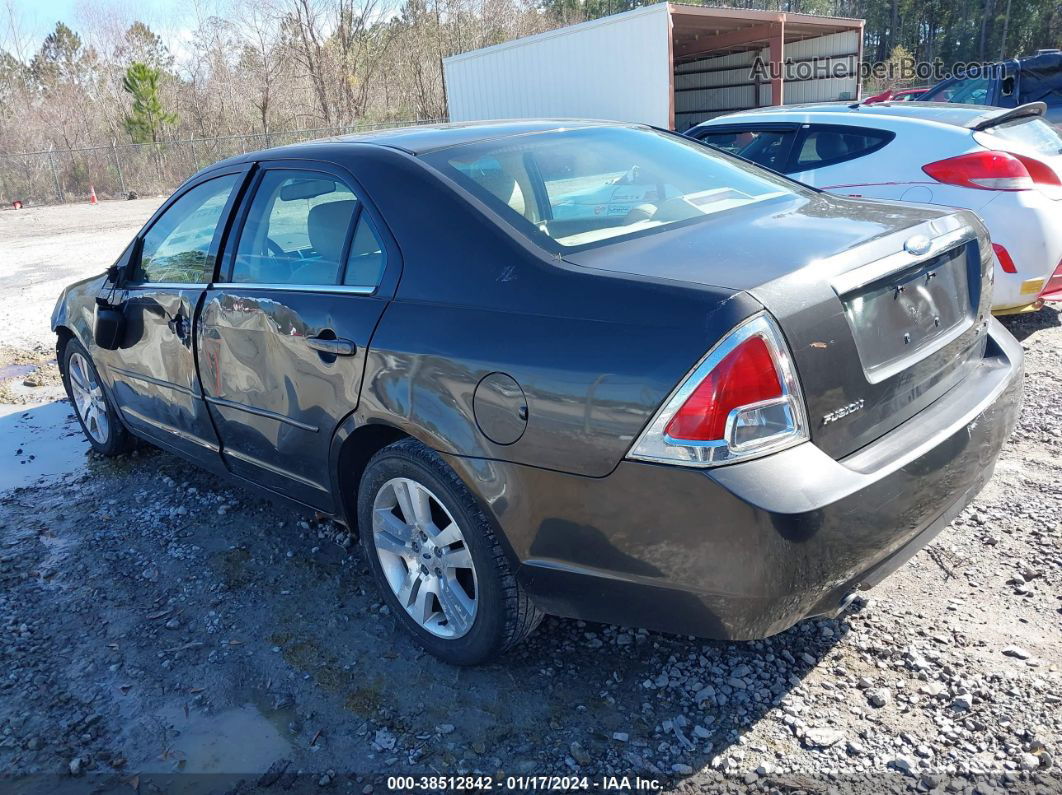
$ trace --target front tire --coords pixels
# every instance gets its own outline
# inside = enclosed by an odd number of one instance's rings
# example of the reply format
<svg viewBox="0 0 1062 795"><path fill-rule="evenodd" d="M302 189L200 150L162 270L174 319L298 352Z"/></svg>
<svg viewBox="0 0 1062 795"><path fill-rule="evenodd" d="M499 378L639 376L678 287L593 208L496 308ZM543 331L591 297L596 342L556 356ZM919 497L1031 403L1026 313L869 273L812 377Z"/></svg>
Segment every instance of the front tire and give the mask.
<svg viewBox="0 0 1062 795"><path fill-rule="evenodd" d="M116 456L128 451L133 445L133 439L122 424L103 387L97 370L84 346L74 338L66 343L63 353L63 382L79 422L93 450L105 456Z"/></svg>
<svg viewBox="0 0 1062 795"><path fill-rule="evenodd" d="M389 608L421 647L445 662L456 665L475 665L485 662L522 641L544 617L518 585L498 539L498 530L462 481L432 450L409 438L380 450L366 467L359 486L358 519L361 541L373 574Z"/></svg>

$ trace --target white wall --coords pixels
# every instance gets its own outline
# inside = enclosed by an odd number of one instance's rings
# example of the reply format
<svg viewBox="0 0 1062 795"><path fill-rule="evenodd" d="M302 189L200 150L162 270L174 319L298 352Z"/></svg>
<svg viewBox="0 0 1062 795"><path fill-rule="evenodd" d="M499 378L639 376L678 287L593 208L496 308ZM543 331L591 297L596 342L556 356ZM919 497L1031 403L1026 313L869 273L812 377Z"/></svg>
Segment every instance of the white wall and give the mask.
<svg viewBox="0 0 1062 795"><path fill-rule="evenodd" d="M451 57L443 61L450 121L546 117L594 118L647 123L668 128L670 74L667 4L662 3Z"/></svg>

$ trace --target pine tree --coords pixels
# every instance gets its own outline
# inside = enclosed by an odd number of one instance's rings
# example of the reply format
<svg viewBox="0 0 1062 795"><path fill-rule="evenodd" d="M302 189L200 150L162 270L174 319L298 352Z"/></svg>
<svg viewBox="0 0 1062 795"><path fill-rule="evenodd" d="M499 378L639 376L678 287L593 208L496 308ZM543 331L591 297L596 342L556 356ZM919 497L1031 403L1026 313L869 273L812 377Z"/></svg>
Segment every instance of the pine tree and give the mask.
<svg viewBox="0 0 1062 795"><path fill-rule="evenodd" d="M131 112L125 116L124 123L125 128L135 143L157 143L163 127L177 123L177 114L168 112L163 108L159 94L159 85L160 71L140 62L135 62L127 69L123 82L123 89L132 95L133 101Z"/></svg>

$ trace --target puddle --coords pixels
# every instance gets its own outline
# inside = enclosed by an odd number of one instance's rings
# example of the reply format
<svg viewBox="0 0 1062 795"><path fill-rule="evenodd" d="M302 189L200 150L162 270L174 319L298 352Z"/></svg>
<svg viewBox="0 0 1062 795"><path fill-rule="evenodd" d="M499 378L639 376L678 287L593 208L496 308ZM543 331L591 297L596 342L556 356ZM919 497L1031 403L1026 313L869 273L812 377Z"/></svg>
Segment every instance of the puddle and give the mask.
<svg viewBox="0 0 1062 795"><path fill-rule="evenodd" d="M159 713L159 719L164 727L164 746L160 753L139 765L138 770L145 773L156 772L251 774L264 772L274 761L291 753L292 747L268 718L251 704L212 715L191 713L187 718L182 707L167 708Z"/></svg>
<svg viewBox="0 0 1062 795"><path fill-rule="evenodd" d="M77 472L85 468L89 445L68 403L63 401L36 405L20 405L0 404L0 480L0 492L31 485L42 479L51 479Z"/></svg>
<svg viewBox="0 0 1062 795"><path fill-rule="evenodd" d="M0 367L0 381L18 378L23 378L36 370L38 366L35 364L11 364Z"/></svg>

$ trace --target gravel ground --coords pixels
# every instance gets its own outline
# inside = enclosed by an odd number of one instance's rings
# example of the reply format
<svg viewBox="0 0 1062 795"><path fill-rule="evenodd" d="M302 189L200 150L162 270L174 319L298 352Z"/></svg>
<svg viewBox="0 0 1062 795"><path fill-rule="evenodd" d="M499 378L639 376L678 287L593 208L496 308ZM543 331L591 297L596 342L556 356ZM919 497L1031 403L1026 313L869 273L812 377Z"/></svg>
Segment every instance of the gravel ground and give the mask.
<svg viewBox="0 0 1062 795"><path fill-rule="evenodd" d="M0 791L302 791L385 792L387 774L586 775L594 791L608 774L657 779L667 790L686 791L1062 791L1062 345L1062 321L1052 308L1007 323L1027 348L1026 398L1021 422L984 493L935 542L838 620L808 621L764 642L728 644L549 618L528 642L497 664L473 670L445 667L407 641L377 596L358 547L334 524L262 500L149 447L114 461L89 457L49 371L36 326L46 322L57 289L25 311L26 326L0 354L7 392L22 402L0 413L0 698ZM61 207L41 211L39 243L53 256L82 235L83 207L64 233ZM28 242L11 245L18 232L0 212L0 246L16 254L15 273L28 274L46 255ZM107 235L114 255L139 224L130 202ZM20 383L39 371L6 369L44 364L39 387ZM6 296L18 287L8 272L0 276ZM49 283L77 277L73 264Z"/></svg>
<svg viewBox="0 0 1062 795"><path fill-rule="evenodd" d="M83 204L35 207L18 210L7 208L0 210L0 251L4 252L0 266L0 292L5 298L5 329L2 344L16 349L54 353L54 341L49 326L51 311L60 292L69 283L102 271L113 263L142 225L162 202L163 196L126 201L104 202L97 205Z"/></svg>

